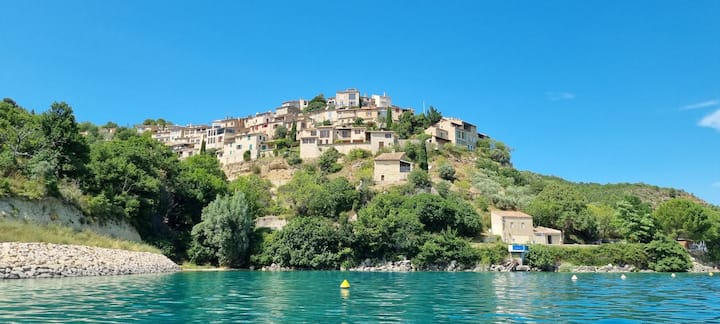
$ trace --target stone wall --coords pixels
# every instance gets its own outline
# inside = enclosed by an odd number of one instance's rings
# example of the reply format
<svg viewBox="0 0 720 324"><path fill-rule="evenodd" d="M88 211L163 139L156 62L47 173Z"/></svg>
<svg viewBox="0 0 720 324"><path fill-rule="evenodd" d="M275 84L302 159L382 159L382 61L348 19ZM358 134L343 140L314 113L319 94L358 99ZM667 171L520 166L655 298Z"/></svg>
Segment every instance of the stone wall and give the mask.
<svg viewBox="0 0 720 324"><path fill-rule="evenodd" d="M168 272L180 271L179 266L163 255L146 252L141 252L73 245L63 245L44 243L22 243L6 242L0 244L0 279L43 278L118 275Z"/></svg>

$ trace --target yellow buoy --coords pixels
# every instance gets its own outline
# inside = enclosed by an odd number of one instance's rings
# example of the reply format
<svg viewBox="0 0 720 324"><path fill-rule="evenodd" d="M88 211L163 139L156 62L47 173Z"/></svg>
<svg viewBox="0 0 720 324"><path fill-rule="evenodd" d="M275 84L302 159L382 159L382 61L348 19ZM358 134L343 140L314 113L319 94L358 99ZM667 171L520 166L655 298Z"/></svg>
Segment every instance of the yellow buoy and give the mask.
<svg viewBox="0 0 720 324"><path fill-rule="evenodd" d="M340 288L346 289L351 287L350 286L350 285L348 281L346 280L345 280L341 283Z"/></svg>

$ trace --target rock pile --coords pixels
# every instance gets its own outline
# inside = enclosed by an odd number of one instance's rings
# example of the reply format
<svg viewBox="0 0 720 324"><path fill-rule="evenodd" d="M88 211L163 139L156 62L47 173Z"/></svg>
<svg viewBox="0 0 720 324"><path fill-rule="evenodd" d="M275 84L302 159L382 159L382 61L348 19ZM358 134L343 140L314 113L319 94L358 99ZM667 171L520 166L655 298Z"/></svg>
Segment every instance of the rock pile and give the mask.
<svg viewBox="0 0 720 324"><path fill-rule="evenodd" d="M394 262L390 261L386 262L382 262L378 264L373 264L372 260L366 259L357 267L349 269L350 271L373 272L404 272L417 271L418 269L412 264L410 260L403 260Z"/></svg>
<svg viewBox="0 0 720 324"><path fill-rule="evenodd" d="M604 266L579 266L575 268L572 272L605 272L609 273L628 272L634 272L639 270L634 266L630 265L626 265L622 266L609 264Z"/></svg>
<svg viewBox="0 0 720 324"><path fill-rule="evenodd" d="M99 276L150 273L170 272L179 271L179 266L161 254L73 245L63 245L44 243L22 243L6 242L0 244L0 279L45 278L86 276Z"/></svg>

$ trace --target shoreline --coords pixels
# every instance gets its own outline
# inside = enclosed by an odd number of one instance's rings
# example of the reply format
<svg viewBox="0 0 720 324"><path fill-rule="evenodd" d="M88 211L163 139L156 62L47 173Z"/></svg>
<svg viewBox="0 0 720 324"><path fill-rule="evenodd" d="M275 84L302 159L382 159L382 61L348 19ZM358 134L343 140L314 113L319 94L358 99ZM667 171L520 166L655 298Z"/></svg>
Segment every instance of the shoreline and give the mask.
<svg viewBox="0 0 720 324"><path fill-rule="evenodd" d="M102 276L173 272L181 271L179 266L163 255L149 252L141 252L77 245L70 245L47 243L35 243L1 242L0 247L0 279L60 278L67 277Z"/></svg>

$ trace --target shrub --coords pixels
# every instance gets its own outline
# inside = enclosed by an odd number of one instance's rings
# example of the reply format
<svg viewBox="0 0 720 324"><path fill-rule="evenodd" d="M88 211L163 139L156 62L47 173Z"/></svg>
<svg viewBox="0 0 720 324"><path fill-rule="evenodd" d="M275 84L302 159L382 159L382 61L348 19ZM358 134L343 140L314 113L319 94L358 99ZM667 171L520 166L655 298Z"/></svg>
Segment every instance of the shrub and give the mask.
<svg viewBox="0 0 720 324"><path fill-rule="evenodd" d="M367 158L372 156L372 153L369 151L361 149L353 149L346 155L346 160L349 162L353 161Z"/></svg>
<svg viewBox="0 0 720 324"><path fill-rule="evenodd" d="M297 153L293 152L290 152L285 158L285 159L289 165L294 166L302 163L303 161Z"/></svg>
<svg viewBox="0 0 720 324"><path fill-rule="evenodd" d="M415 188L420 189L429 189L432 184L427 173L423 170L419 169L415 169L409 174L408 179L409 183Z"/></svg>
<svg viewBox="0 0 720 324"><path fill-rule="evenodd" d="M453 181L455 178L455 173L456 173L455 169L452 165L446 164L441 166L438 169L438 173L441 179L449 181Z"/></svg>
<svg viewBox="0 0 720 324"><path fill-rule="evenodd" d="M341 155L336 149L331 147L321 154L319 160L318 165L321 171L325 174L333 173L337 172L342 169L342 165L341 165L336 162Z"/></svg>
<svg viewBox="0 0 720 324"><path fill-rule="evenodd" d="M477 249L480 263L486 265L495 264L499 264L503 262L509 255L506 244L502 243L495 243L493 244L483 244Z"/></svg>
<svg viewBox="0 0 720 324"><path fill-rule="evenodd" d="M648 267L653 270L659 272L683 272L688 270L693 265L688 254L683 247L674 240L666 236L658 236L651 242L647 244L646 250L649 258Z"/></svg>
<svg viewBox="0 0 720 324"><path fill-rule="evenodd" d="M551 246L535 244L530 246L529 251L526 256L526 260L528 261L529 265L535 267L544 271L555 271L556 266L560 259L558 251Z"/></svg>
<svg viewBox="0 0 720 324"><path fill-rule="evenodd" d="M303 269L335 269L339 268L342 252L340 248L341 239L338 231L331 221L325 218L309 217L296 217L284 228L272 236L262 254L252 259L263 265L271 263L276 263L282 266Z"/></svg>
<svg viewBox="0 0 720 324"><path fill-rule="evenodd" d="M243 160L246 161L250 161L251 159L251 152L248 150L246 150L243 154Z"/></svg>
<svg viewBox="0 0 720 324"><path fill-rule="evenodd" d="M428 267L432 266L445 267L453 261L457 262L461 268L474 265L478 260L480 255L478 251L470 246L468 241L460 237L453 231L447 230L439 234L431 236L422 246L418 255L413 259L414 263L422 267Z"/></svg>

